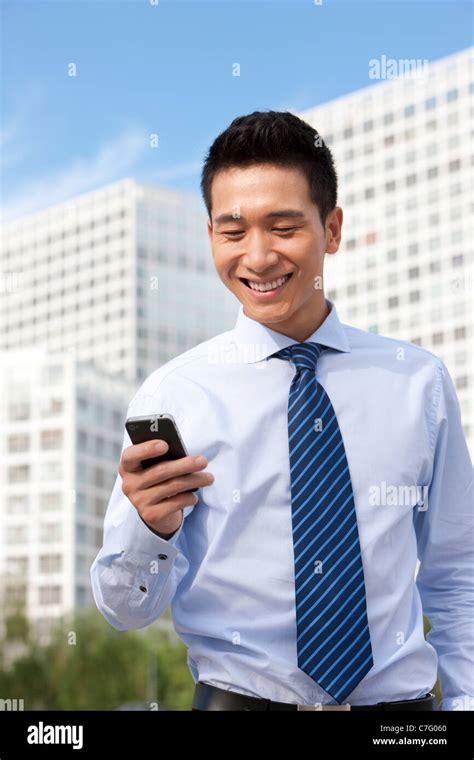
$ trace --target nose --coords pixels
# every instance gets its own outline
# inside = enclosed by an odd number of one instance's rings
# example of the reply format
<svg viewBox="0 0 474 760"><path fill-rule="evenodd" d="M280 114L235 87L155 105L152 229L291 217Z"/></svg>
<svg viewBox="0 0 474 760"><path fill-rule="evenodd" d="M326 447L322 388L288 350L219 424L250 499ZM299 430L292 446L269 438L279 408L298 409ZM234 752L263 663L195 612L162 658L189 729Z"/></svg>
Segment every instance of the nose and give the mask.
<svg viewBox="0 0 474 760"><path fill-rule="evenodd" d="M279 254L271 249L271 242L269 242L264 233L256 231L251 235L246 235L246 251L242 257L242 262L247 270L259 274L275 266L279 260Z"/></svg>

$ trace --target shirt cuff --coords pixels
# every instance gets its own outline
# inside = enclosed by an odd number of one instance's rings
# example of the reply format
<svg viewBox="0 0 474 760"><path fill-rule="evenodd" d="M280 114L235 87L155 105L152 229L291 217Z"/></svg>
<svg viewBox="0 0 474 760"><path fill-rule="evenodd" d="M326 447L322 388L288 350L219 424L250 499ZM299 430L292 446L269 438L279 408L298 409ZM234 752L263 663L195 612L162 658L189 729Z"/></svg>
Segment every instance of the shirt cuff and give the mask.
<svg viewBox="0 0 474 760"><path fill-rule="evenodd" d="M138 512L137 513L139 517L147 531L152 533L153 536L155 536L162 541L165 541L165 543L174 545L177 541L181 532L184 522L184 516L182 512L182 518L181 523L178 529L167 539L162 538L164 537L159 536L157 532L146 523Z"/></svg>
<svg viewBox="0 0 474 760"><path fill-rule="evenodd" d="M122 535L122 549L139 563L146 562L160 554L165 552L172 563L179 551L175 545L179 538L184 522L184 517L180 526L176 533L169 539L167 540L154 533L143 520L134 506L130 504L129 512L122 526L121 537Z"/></svg>

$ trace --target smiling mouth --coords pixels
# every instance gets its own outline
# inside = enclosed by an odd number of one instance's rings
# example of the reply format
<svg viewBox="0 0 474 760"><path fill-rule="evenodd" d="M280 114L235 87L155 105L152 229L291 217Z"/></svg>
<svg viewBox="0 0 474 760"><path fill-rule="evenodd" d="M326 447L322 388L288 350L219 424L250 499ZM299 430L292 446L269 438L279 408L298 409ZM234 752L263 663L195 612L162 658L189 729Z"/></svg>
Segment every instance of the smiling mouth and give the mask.
<svg viewBox="0 0 474 760"><path fill-rule="evenodd" d="M293 273L291 272L276 278L260 283L249 280L245 278L240 278L238 279L250 289L256 292L268 292L277 289L288 282L291 277Z"/></svg>

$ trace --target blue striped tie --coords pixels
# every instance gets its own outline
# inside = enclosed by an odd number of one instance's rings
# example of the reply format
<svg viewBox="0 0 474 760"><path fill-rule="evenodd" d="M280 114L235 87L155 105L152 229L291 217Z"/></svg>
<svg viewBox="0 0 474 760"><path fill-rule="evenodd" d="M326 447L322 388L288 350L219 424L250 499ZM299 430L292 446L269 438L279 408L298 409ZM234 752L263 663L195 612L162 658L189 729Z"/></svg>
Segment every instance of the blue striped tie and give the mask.
<svg viewBox="0 0 474 760"><path fill-rule="evenodd" d="M331 401L316 377L316 363L325 347L317 342L294 343L272 355L292 361L296 367L289 394L288 415L293 539L294 545L298 667L305 672L339 703L343 702L373 665L372 651L367 616L364 575L351 481L341 433Z"/></svg>

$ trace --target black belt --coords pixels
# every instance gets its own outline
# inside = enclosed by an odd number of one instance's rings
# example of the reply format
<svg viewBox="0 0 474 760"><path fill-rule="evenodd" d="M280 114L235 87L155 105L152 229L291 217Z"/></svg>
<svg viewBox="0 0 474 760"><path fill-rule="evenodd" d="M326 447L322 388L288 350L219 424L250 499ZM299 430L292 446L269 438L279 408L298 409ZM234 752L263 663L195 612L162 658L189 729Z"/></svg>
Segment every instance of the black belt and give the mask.
<svg viewBox="0 0 474 760"><path fill-rule="evenodd" d="M195 687L192 710L210 711L243 710L249 711L256 710L308 710L312 711L377 710L385 711L416 710L432 711L437 710L436 697L432 692L420 698L394 702L383 702L372 705L330 704L299 704L278 702L237 693L216 687L199 681Z"/></svg>

